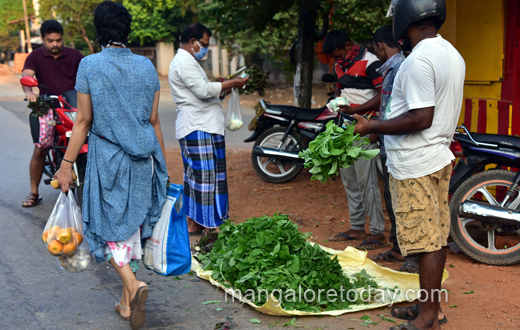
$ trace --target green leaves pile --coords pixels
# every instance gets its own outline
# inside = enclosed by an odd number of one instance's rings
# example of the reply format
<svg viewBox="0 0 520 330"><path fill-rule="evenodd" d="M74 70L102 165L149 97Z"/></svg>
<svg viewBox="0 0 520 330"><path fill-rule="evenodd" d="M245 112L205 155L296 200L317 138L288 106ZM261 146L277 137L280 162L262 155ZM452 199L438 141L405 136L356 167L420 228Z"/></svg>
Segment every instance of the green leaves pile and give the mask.
<svg viewBox="0 0 520 330"><path fill-rule="evenodd" d="M39 96L38 96L36 101L30 102L27 107L32 110L31 115L37 117L41 117L47 114L49 110L51 107L49 103L45 101L42 101Z"/></svg>
<svg viewBox="0 0 520 330"><path fill-rule="evenodd" d="M316 139L309 143L309 148L299 153L299 158L304 158L305 162L304 164L305 168L311 168L310 173L312 173L311 180L320 180L323 184L330 176L335 175L337 176L340 168L347 168L360 158L368 160L374 157L379 153L379 149L365 150L359 146L369 144L369 139L360 137L357 133L354 137L354 125L347 125L346 130L336 125L333 120L326 124L326 130L318 135ZM358 145L353 146L356 141L361 141Z"/></svg>
<svg viewBox="0 0 520 330"><path fill-rule="evenodd" d="M245 73L249 75L250 79L249 80L243 89L239 89L240 94L250 94L254 92L254 91L258 91L260 97L265 97L265 89L267 86L270 73L262 69L257 65L253 65L246 69Z"/></svg>
<svg viewBox="0 0 520 330"><path fill-rule="evenodd" d="M364 303L352 291L347 298L347 291L354 288L379 287L365 271L354 275L351 281L343 272L337 258L321 249L317 244L312 245L305 240L310 234L301 235L297 225L290 221L286 215L276 214L272 217L265 216L249 219L239 225L227 222L220 226L220 233L210 253L198 256L204 269L212 271L212 277L225 286L240 290L242 296L262 306L267 300L266 293L258 294L262 290L272 293L281 303L282 309L315 312L330 310L348 309L350 304L359 304ZM302 292L309 289L316 293L314 300L308 301L298 298L300 287ZM327 301L326 291L330 289L336 290L338 294L336 301ZM290 289L295 290L295 297L286 296ZM339 296L342 286L344 291L342 300ZM255 295L247 294L254 289Z"/></svg>

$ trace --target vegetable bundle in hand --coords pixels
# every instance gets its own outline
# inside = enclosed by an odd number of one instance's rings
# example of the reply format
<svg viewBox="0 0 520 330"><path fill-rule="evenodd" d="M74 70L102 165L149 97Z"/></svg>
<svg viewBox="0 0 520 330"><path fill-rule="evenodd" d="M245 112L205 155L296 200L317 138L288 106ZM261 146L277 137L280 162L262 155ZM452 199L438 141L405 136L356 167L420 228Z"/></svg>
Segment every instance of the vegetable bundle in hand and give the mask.
<svg viewBox="0 0 520 330"><path fill-rule="evenodd" d="M379 153L379 149L366 150L361 148L361 146L370 143L368 139L360 137L359 134L353 135L354 129L354 125L349 125L344 129L335 125L334 121L331 121L326 124L326 130L318 135L315 140L309 143L309 148L299 153L299 158L304 158L305 162L304 164L305 168L313 168L309 171L312 175L311 180L320 180L323 184L331 175L338 175L339 168L347 168L360 158L368 160L374 157ZM361 141L358 145L353 144L357 141Z"/></svg>
<svg viewBox="0 0 520 330"><path fill-rule="evenodd" d="M270 73L262 69L257 65L253 65L244 71L250 78L249 80L243 89L239 89L241 95L243 93L248 94L252 93L257 90L260 97L265 97L265 89L267 86Z"/></svg>

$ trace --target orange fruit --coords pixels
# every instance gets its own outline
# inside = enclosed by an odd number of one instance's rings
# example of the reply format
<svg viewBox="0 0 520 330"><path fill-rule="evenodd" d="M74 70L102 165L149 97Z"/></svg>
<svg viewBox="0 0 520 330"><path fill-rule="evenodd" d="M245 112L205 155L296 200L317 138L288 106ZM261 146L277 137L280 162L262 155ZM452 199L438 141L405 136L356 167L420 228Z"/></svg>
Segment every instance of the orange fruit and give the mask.
<svg viewBox="0 0 520 330"><path fill-rule="evenodd" d="M56 231L56 232L62 229L61 228L61 227L57 225L53 225L55 226L51 226L49 229L49 231Z"/></svg>
<svg viewBox="0 0 520 330"><path fill-rule="evenodd" d="M51 240L47 247L48 250L51 254L56 256L61 254L63 247L57 240Z"/></svg>
<svg viewBox="0 0 520 330"><path fill-rule="evenodd" d="M73 242L69 242L69 243L63 245L62 253L66 255L69 255L75 253L77 249L77 245Z"/></svg>
<svg viewBox="0 0 520 330"><path fill-rule="evenodd" d="M42 241L46 244L53 239L54 239L54 232L50 231L52 230L48 230L44 232L42 236Z"/></svg>
<svg viewBox="0 0 520 330"><path fill-rule="evenodd" d="M69 228L65 228L71 231L72 233L76 233L78 231L72 227L67 227Z"/></svg>
<svg viewBox="0 0 520 330"><path fill-rule="evenodd" d="M61 244L65 244L69 242L72 236L72 232L70 229L66 228L67 229L61 229L57 232L56 237L56 238Z"/></svg>
<svg viewBox="0 0 520 330"><path fill-rule="evenodd" d="M77 232L76 232L72 234L72 241L78 246L83 242L83 238L81 234Z"/></svg>

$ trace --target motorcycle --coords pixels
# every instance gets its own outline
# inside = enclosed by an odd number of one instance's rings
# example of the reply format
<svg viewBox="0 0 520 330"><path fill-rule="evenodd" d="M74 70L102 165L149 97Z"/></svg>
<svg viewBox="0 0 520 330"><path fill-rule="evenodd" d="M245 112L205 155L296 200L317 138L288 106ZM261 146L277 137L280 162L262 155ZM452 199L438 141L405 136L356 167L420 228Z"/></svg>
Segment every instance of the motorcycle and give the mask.
<svg viewBox="0 0 520 330"><path fill-rule="evenodd" d="M514 136L491 134L470 133L463 123L456 131L451 148L458 160L453 170L453 175L450 182L450 194L453 194L450 202L451 236L462 251L472 258L480 262L492 265L510 265L520 261L520 193L519 189L520 173L500 168L520 168L520 138Z"/></svg>
<svg viewBox="0 0 520 330"><path fill-rule="evenodd" d="M303 168L304 160L298 158L298 153L308 148L308 143L315 139L318 134L325 131L327 121L338 119L338 113L330 111L326 106L314 109L308 109L291 106L270 104L261 99L259 103L261 108L258 116L252 120L257 122L252 135L243 142L255 142L252 151L252 162L255 172L264 180L271 183L284 183L290 181L299 175ZM321 79L327 83L335 82L334 75L326 74ZM333 97L334 92L328 92L329 97Z"/></svg>
<svg viewBox="0 0 520 330"><path fill-rule="evenodd" d="M47 186L52 183L54 175L58 170L68 145L72 130L77 114L77 95L76 91L68 91L60 95L40 95L39 99L49 104L52 109L54 119L47 122L48 126L55 127L55 132L53 144L48 150L45 160L43 173L48 177L43 180ZM75 175L75 179L71 187L77 200L78 207L82 205L83 191L84 182L87 160L88 146L87 142L81 147L79 155L73 165L73 170ZM46 89L45 85L41 84L33 77L26 76L20 79L21 84L26 87L41 87ZM57 189L57 185L52 186Z"/></svg>

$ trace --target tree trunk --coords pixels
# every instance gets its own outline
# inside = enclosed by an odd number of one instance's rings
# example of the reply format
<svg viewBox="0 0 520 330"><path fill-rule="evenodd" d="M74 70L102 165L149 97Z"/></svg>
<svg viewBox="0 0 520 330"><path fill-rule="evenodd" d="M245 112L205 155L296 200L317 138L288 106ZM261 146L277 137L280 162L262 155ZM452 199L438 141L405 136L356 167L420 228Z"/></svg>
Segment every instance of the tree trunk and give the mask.
<svg viewBox="0 0 520 330"><path fill-rule="evenodd" d="M297 62L296 71L294 78L294 97L295 105L304 108L311 108L311 107L313 72L314 56L314 39L317 15L315 3L315 0L301 0L303 7L300 17L298 34L297 53L296 58Z"/></svg>
<svg viewBox="0 0 520 330"><path fill-rule="evenodd" d="M83 40L84 39L88 46L91 53L92 54L94 54L95 53L94 48L89 39L86 32L85 28L81 25L80 26L81 31L82 35ZM78 21L79 23L79 20Z"/></svg>

